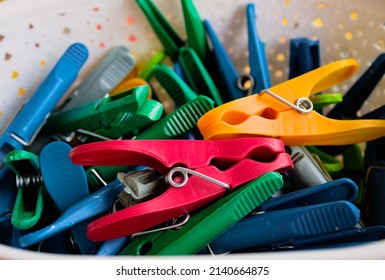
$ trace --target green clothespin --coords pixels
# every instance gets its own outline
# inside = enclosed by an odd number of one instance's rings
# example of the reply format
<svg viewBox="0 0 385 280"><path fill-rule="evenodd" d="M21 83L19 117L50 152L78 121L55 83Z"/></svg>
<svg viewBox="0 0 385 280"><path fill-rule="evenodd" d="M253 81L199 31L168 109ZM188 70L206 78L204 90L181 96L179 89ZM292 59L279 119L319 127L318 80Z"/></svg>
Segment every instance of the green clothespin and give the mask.
<svg viewBox="0 0 385 280"><path fill-rule="evenodd" d="M146 64L139 72L138 75L138 77L143 79L144 80L149 81L151 78L153 73L153 69L155 65L160 64L163 62L166 56L166 53L163 51L158 51Z"/></svg>
<svg viewBox="0 0 385 280"><path fill-rule="evenodd" d="M316 94L310 97L311 102L312 100L314 110L319 110L327 106L334 104L339 103L343 101L343 95L340 93L322 93L320 94Z"/></svg>
<svg viewBox="0 0 385 280"><path fill-rule="evenodd" d="M4 160L5 164L14 172L16 173L16 182L18 189L15 203L12 215L11 222L15 228L23 230L29 229L36 225L40 218L44 207L44 199L46 192L40 173L39 161L39 157L33 153L23 150L14 150L7 154Z"/></svg>
<svg viewBox="0 0 385 280"><path fill-rule="evenodd" d="M337 158L326 153L322 151L314 146L308 146L306 147L311 154L315 154L319 157L328 173L333 177L333 173L334 174L342 170L343 166L342 162L337 159Z"/></svg>
<svg viewBox="0 0 385 280"><path fill-rule="evenodd" d="M184 17L185 27L187 35L187 46L193 49L199 57L201 61L206 62L208 59L208 45L206 37L206 32L203 23L195 6L192 0L181 0L181 3Z"/></svg>
<svg viewBox="0 0 385 280"><path fill-rule="evenodd" d="M196 127L198 121L205 113L214 108L214 101L205 96L197 96L196 98L186 103L168 115L164 117L148 128L133 138L136 139L173 139L181 137L182 135ZM86 172L89 185L92 190L98 189L106 183L110 182L116 178L117 173L122 172L126 172L130 170L131 166L95 166L90 168Z"/></svg>
<svg viewBox="0 0 385 280"><path fill-rule="evenodd" d="M182 47L179 52L178 58L187 77L196 93L200 94L205 95L211 98L215 101L216 105L223 105L223 100L215 84L200 58L192 48Z"/></svg>
<svg viewBox="0 0 385 280"><path fill-rule="evenodd" d="M143 128L159 120L163 112L163 107L159 102L152 100L147 100L149 92L148 86L140 86L122 93L104 98L67 111L58 113L48 119L46 126L52 130L61 133L69 133L80 129L98 134L110 138L116 139L133 132L138 129ZM148 114L146 117L144 113Z"/></svg>
<svg viewBox="0 0 385 280"><path fill-rule="evenodd" d="M190 255L195 254L236 223L248 214L277 191L283 186L283 180L281 175L276 172L269 172L238 189L191 216L187 223L180 228L153 233L137 237L125 248L118 255Z"/></svg>

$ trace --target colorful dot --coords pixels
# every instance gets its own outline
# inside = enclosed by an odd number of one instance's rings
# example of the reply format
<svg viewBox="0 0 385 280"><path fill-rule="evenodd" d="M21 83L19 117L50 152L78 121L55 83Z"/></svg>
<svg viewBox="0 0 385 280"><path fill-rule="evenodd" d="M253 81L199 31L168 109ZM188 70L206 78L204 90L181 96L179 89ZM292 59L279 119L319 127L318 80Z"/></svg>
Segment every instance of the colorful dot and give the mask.
<svg viewBox="0 0 385 280"><path fill-rule="evenodd" d="M349 32L345 33L345 38L350 40L351 38L352 40L353 36L352 32Z"/></svg>
<svg viewBox="0 0 385 280"><path fill-rule="evenodd" d="M312 25L317 28L320 28L324 26L322 19L318 17L319 18L317 18L312 21Z"/></svg>
<svg viewBox="0 0 385 280"><path fill-rule="evenodd" d="M66 26L63 30L63 34L69 34L71 31L71 29L67 27Z"/></svg>
<svg viewBox="0 0 385 280"><path fill-rule="evenodd" d="M290 4L290 1L284 1L284 5L287 6L291 5Z"/></svg>
<svg viewBox="0 0 385 280"><path fill-rule="evenodd" d="M104 48L105 47L105 43L104 42L100 42L99 46L101 47L99 48Z"/></svg>
<svg viewBox="0 0 385 280"><path fill-rule="evenodd" d="M357 12L353 12L352 14L351 12L350 18L353 20L357 20L358 16L358 13Z"/></svg>
<svg viewBox="0 0 385 280"><path fill-rule="evenodd" d="M321 9L326 8L327 5L323 3L321 3L317 5L319 6L318 7Z"/></svg>
<svg viewBox="0 0 385 280"><path fill-rule="evenodd" d="M46 67L46 62L43 60L41 60L40 65L44 67L45 65Z"/></svg>
<svg viewBox="0 0 385 280"><path fill-rule="evenodd" d="M19 96L21 96L25 94L25 89L23 88L19 88L18 93Z"/></svg>
<svg viewBox="0 0 385 280"><path fill-rule="evenodd" d="M295 22L294 26L294 30L295 29L299 28L300 23L299 22Z"/></svg>
<svg viewBox="0 0 385 280"><path fill-rule="evenodd" d="M280 43L283 44L285 44L287 42L287 38L285 37L281 37L280 39Z"/></svg>
<svg viewBox="0 0 385 280"><path fill-rule="evenodd" d="M1 110L0 113L0 117L3 116L3 112Z"/></svg>
<svg viewBox="0 0 385 280"><path fill-rule="evenodd" d="M134 34L131 34L130 36L129 34L128 41L132 42L136 42L137 38Z"/></svg>
<svg viewBox="0 0 385 280"><path fill-rule="evenodd" d="M278 53L276 57L278 61L282 61L281 62L285 60L285 54L283 53L279 53L279 55Z"/></svg>
<svg viewBox="0 0 385 280"><path fill-rule="evenodd" d="M19 75L20 74L16 71L13 71L12 74L12 79L16 79Z"/></svg>
<svg viewBox="0 0 385 280"><path fill-rule="evenodd" d="M4 40L3 39L5 38L5 36L0 34L0 42Z"/></svg>
<svg viewBox="0 0 385 280"><path fill-rule="evenodd" d="M34 25L33 27L33 24L29 24L29 28L32 29L33 29Z"/></svg>
<svg viewBox="0 0 385 280"><path fill-rule="evenodd" d="M94 7L93 10L94 12L98 12L99 11L99 7Z"/></svg>
<svg viewBox="0 0 385 280"><path fill-rule="evenodd" d="M281 70L276 70L275 73L275 77L278 78L282 78L284 74L285 73Z"/></svg>
<svg viewBox="0 0 385 280"><path fill-rule="evenodd" d="M135 18L131 16L129 16L128 18L127 16L126 23L129 24L134 24L135 22Z"/></svg>
<svg viewBox="0 0 385 280"><path fill-rule="evenodd" d="M101 30L102 29L102 25L101 24L97 24L96 26L97 30Z"/></svg>
<svg viewBox="0 0 385 280"><path fill-rule="evenodd" d="M37 41L35 44L36 49L37 48L41 47L40 46L40 45Z"/></svg>
<svg viewBox="0 0 385 280"><path fill-rule="evenodd" d="M289 22L288 18L283 18L281 21L281 22L283 25L287 25Z"/></svg>
<svg viewBox="0 0 385 280"><path fill-rule="evenodd" d="M9 53L5 53L4 60L7 61L11 59L12 55Z"/></svg>

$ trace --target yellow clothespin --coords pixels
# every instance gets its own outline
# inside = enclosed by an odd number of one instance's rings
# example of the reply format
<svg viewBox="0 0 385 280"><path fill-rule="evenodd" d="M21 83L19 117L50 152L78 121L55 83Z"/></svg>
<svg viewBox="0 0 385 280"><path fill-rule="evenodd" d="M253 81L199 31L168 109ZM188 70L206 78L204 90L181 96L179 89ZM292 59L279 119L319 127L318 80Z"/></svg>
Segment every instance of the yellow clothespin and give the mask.
<svg viewBox="0 0 385 280"><path fill-rule="evenodd" d="M314 94L328 89L352 76L358 68L358 63L353 59L346 59L331 63L268 89L263 90L259 93L232 101L215 108L202 116L198 122L198 126L205 139L224 139L242 137L252 137L261 136L278 138L284 141L286 145L342 145L366 142L385 135L385 120L336 120L325 117L313 110L313 105L309 98Z"/></svg>

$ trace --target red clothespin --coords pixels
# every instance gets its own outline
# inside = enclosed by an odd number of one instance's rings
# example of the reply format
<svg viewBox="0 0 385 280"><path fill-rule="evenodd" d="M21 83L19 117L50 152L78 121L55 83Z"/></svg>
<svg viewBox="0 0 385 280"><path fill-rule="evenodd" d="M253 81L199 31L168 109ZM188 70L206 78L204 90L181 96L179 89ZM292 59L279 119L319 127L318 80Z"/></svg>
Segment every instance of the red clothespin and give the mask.
<svg viewBox="0 0 385 280"><path fill-rule="evenodd" d="M164 175L169 185L168 189L162 194L151 200L137 204L98 219L88 225L87 235L90 240L101 241L125 236L151 228L185 214L189 213L214 201L225 195L226 191L230 191L270 171L284 172L293 166L290 155L286 153L283 142L277 139L259 138L243 138L241 139L217 140L116 140L85 144L73 148L70 153L70 157L74 163L85 165L136 165L150 167Z"/></svg>

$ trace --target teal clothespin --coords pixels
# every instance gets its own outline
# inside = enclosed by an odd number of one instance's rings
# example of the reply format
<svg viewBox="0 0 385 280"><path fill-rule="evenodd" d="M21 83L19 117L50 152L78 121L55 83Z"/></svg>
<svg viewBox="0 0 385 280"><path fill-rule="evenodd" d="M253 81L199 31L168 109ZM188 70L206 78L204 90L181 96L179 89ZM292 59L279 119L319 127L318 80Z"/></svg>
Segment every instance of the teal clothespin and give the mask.
<svg viewBox="0 0 385 280"><path fill-rule="evenodd" d="M163 106L158 102L154 100L147 100L149 92L148 86L140 86L119 94L103 98L93 102L88 103L76 108L63 112L57 113L50 117L46 126L55 132L64 133L68 133L73 132L79 129L92 132L106 137L115 139L126 135L138 129L146 127L160 119L163 112Z"/></svg>
<svg viewBox="0 0 385 280"><path fill-rule="evenodd" d="M187 223L178 229L153 233L135 238L129 245L120 252L120 255L188 255L195 254L237 222L248 214L259 205L266 200L282 187L283 183L282 176L276 172L269 172L247 184L241 188L219 200L191 216Z"/></svg>
<svg viewBox="0 0 385 280"><path fill-rule="evenodd" d="M16 174L16 180L17 194L11 220L12 225L16 228L22 230L30 229L37 224L41 217L44 206L44 202L46 193L43 180L40 174L40 169L39 158L36 154L23 150L13 150L7 154L4 160L5 164Z"/></svg>

